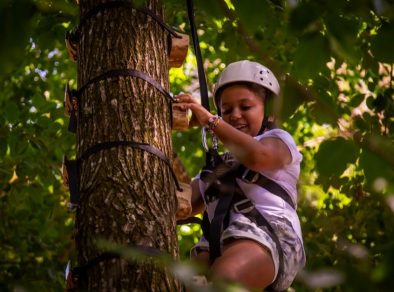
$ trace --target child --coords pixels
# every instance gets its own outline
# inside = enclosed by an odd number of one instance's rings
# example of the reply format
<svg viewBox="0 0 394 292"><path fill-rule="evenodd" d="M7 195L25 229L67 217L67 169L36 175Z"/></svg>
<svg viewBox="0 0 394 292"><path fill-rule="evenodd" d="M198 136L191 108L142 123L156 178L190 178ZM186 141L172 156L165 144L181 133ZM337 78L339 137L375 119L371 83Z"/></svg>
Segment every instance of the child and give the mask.
<svg viewBox="0 0 394 292"><path fill-rule="evenodd" d="M205 210L203 227L204 235L196 246L192 250L192 257L196 260L210 266L212 277L237 282L250 289L267 288L280 291L288 288L299 270L305 265L305 256L299 220L295 208L297 200L297 185L302 157L289 133L280 129L269 129L264 115L266 99L279 94L279 83L270 70L258 63L244 60L230 64L221 74L215 88L214 99L219 116L211 114L188 94L182 94L177 97L185 109L190 109L201 125L218 138L228 150L213 166L207 166L192 183L192 199L193 215Z"/></svg>

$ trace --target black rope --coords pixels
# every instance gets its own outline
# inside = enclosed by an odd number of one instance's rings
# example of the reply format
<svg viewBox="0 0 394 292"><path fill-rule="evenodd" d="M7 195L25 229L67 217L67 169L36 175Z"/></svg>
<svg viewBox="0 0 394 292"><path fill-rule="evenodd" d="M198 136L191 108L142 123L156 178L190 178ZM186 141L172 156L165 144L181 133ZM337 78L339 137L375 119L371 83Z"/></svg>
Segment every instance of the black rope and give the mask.
<svg viewBox="0 0 394 292"><path fill-rule="evenodd" d="M194 19L193 0L187 0L187 6L188 14L190 25L194 49L196 57L198 70L198 74L200 87L201 102L204 107L209 111L210 111L208 95L207 83L206 81L201 52L197 33L195 24Z"/></svg>
<svg viewBox="0 0 394 292"><path fill-rule="evenodd" d="M118 254L106 252L107 253L103 253L96 257L88 261L83 265L82 265L75 267L71 270L72 272L73 277L79 278L84 276L87 270L100 263L101 262L116 258L121 258Z"/></svg>
<svg viewBox="0 0 394 292"><path fill-rule="evenodd" d="M156 21L159 25L173 36L177 38L181 38L181 36L174 30L164 22L162 18L157 15L151 10L147 8L143 7L143 8L134 7L132 3L128 1L124 1L118 0L120 1L112 1L100 4L93 8L83 15L80 19L80 23L77 30L80 31L80 27L84 25L88 19L95 16L100 12L107 10L107 9L126 8L134 9L139 12L149 16Z"/></svg>
<svg viewBox="0 0 394 292"><path fill-rule="evenodd" d="M107 142L99 143L87 149L79 158L79 160L86 160L90 156L100 151L108 149L119 146L124 146L133 148L137 148L152 154L156 156L162 160L169 168L177 189L179 191L184 191L180 186L173 169L171 163L167 157L157 148L146 143L142 143L133 141L113 141Z"/></svg>
<svg viewBox="0 0 394 292"><path fill-rule="evenodd" d="M206 79L204 70L202 57L197 33L194 19L194 15L193 0L187 0L187 9L191 32L193 43L194 50L196 57L197 64L198 74L200 89L201 103L206 110L210 111L209 101L208 96L208 91ZM217 155L216 150L211 153L207 152L205 154L205 164L207 165L212 164L215 159Z"/></svg>
<svg viewBox="0 0 394 292"><path fill-rule="evenodd" d="M74 279L77 278L77 279L85 277L87 270L93 267L101 262L106 261L113 259L117 259L122 258L120 254L112 252L104 252L96 257L89 260L84 264L73 268L71 272ZM163 256L167 255L160 250L154 247L148 246L137 245L128 247L132 248L136 253L143 254L148 256L157 257Z"/></svg>
<svg viewBox="0 0 394 292"><path fill-rule="evenodd" d="M174 98L160 85L160 83L155 80L151 77L145 73L141 71L133 69L115 69L106 72L100 75L93 78L86 83L77 90L77 95L80 96L85 89L90 85L97 82L108 79L108 78L112 77L116 77L127 76L136 77L144 80L152 85L166 97L173 102Z"/></svg>

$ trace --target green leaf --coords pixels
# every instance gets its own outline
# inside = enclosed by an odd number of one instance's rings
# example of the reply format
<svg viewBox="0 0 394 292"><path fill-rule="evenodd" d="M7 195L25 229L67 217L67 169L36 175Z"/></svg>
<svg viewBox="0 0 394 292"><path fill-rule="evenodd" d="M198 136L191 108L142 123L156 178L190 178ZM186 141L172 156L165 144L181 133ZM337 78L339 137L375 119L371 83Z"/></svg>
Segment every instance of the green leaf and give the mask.
<svg viewBox="0 0 394 292"><path fill-rule="evenodd" d="M290 118L301 104L305 102L305 98L303 94L300 89L302 85L298 84L296 84L291 79L287 78L284 83L282 89L283 95L282 93L283 98L281 110L280 114L281 116L281 120L285 121Z"/></svg>
<svg viewBox="0 0 394 292"><path fill-rule="evenodd" d="M316 101L309 105L310 109L310 112L316 123L321 124L326 124L335 125L338 119L338 115L336 105L332 97L327 93L320 92L316 97Z"/></svg>
<svg viewBox="0 0 394 292"><path fill-rule="evenodd" d="M331 140L326 141L321 144L318 151L315 156L316 162L316 168L319 173L319 175L328 177L333 176L340 177L347 168L349 163L355 163L359 150L356 146L353 141L338 137L338 138Z"/></svg>
<svg viewBox="0 0 394 292"><path fill-rule="evenodd" d="M292 70L293 75L297 77L302 80L306 80L314 77L320 72L324 71L326 68L326 64L329 60L330 56L329 52L329 48L327 39L320 33L310 33L300 38L300 42L298 47L296 50L294 58L294 64Z"/></svg>
<svg viewBox="0 0 394 292"><path fill-rule="evenodd" d="M270 26L272 27L273 22L274 12L269 2L265 0L255 0L243 1L240 0L236 1L232 1L235 7L236 11L240 18L242 22L250 32L256 31L258 27L262 26L262 27L266 28Z"/></svg>
<svg viewBox="0 0 394 292"><path fill-rule="evenodd" d="M372 190L376 191L376 187L377 179L381 179L388 185L394 181L394 173L393 169L388 162L381 157L371 152L364 148L360 156L360 167L363 169L367 184L368 188Z"/></svg>
<svg viewBox="0 0 394 292"><path fill-rule="evenodd" d="M313 2L307 1L309 2L302 2L297 5L291 12L290 17L290 26L289 24L290 29L296 32L300 33L307 29L313 22L317 21L319 16L318 12L317 12Z"/></svg>
<svg viewBox="0 0 394 292"><path fill-rule="evenodd" d="M20 113L20 111L16 103L10 100L6 103L4 110L4 114L3 112L4 117L7 121L7 122L12 124L18 121Z"/></svg>
<svg viewBox="0 0 394 292"><path fill-rule="evenodd" d="M31 1L27 0L17 1L8 1L4 1L0 7L0 38L1 42L0 51L0 62L2 69L0 74L6 74L10 72L13 66L21 61L21 56L23 56L25 47L28 43L28 37L31 32L31 22L36 8Z"/></svg>
<svg viewBox="0 0 394 292"><path fill-rule="evenodd" d="M330 15L327 19L326 24L329 35L331 46L332 51L336 53L336 55L348 63L357 64L361 58L360 49L358 45L354 45L357 43L357 34L359 30L359 23L356 19L352 19L349 17L345 17L342 15Z"/></svg>
<svg viewBox="0 0 394 292"><path fill-rule="evenodd" d="M383 22L383 23L374 39L372 41L371 47L372 53L375 57L379 61L391 64L394 63L394 43L393 39L394 33L394 24L392 23Z"/></svg>

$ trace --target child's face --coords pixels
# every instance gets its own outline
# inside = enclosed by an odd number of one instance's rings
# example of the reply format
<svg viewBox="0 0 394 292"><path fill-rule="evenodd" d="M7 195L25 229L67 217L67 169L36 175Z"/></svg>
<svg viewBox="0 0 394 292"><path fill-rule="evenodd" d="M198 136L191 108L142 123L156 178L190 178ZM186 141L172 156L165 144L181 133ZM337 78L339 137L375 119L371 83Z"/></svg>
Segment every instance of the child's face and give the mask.
<svg viewBox="0 0 394 292"><path fill-rule="evenodd" d="M220 106L223 119L232 126L241 131L252 136L256 136L260 130L264 116L264 107L263 98L246 87L242 85L233 85L224 89L221 95L220 102Z"/></svg>

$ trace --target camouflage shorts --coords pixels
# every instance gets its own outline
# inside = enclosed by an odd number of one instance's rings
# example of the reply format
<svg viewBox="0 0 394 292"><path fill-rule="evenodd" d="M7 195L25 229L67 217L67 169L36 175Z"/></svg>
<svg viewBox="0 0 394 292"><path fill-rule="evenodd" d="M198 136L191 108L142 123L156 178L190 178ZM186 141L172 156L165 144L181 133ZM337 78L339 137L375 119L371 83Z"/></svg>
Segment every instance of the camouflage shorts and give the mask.
<svg viewBox="0 0 394 292"><path fill-rule="evenodd" d="M255 223L250 221L247 217L241 216L236 221L232 221L228 227L224 231L221 237L221 243L225 242L229 239L247 238L258 242L270 251L275 265L275 280L277 277L274 288L279 291L286 290L292 283L297 273L305 264L305 254L302 242L298 237L289 221L284 218L269 219L269 221L280 241L283 252L283 272L278 276L279 260L278 252L274 241L265 227L257 227ZM191 252L195 254L201 251L209 251L209 243L203 236L200 241L193 248Z"/></svg>

